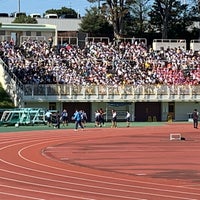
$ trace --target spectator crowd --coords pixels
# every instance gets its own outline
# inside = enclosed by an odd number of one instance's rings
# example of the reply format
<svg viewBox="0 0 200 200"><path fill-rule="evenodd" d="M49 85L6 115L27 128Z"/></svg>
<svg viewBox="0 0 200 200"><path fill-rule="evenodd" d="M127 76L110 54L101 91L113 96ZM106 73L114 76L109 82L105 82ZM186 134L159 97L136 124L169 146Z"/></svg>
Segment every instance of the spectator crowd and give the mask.
<svg viewBox="0 0 200 200"><path fill-rule="evenodd" d="M88 42L82 49L75 45L68 45L57 48L49 45L48 42L44 41L26 40L18 47L11 42L5 41L0 42L0 55L2 59L8 67L10 72L15 74L23 84L53 84L57 83L61 84L84 85L124 85L126 84L135 86L136 85L156 84L175 85L200 85L200 52L194 52L191 50L187 50L180 48L169 49L157 51L147 47L143 42L135 42L134 44L121 42L120 44L97 42Z"/></svg>

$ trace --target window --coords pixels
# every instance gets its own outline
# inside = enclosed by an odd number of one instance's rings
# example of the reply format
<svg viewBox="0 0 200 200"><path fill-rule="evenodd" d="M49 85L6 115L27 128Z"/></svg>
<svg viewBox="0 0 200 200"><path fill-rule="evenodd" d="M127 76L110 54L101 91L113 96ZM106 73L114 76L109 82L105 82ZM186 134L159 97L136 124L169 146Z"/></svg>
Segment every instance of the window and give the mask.
<svg viewBox="0 0 200 200"><path fill-rule="evenodd" d="M50 102L49 105L49 110L56 110L56 103L54 102Z"/></svg>
<svg viewBox="0 0 200 200"><path fill-rule="evenodd" d="M41 32L36 32L36 36L41 36L42 35Z"/></svg>
<svg viewBox="0 0 200 200"><path fill-rule="evenodd" d="M26 36L31 36L31 31L26 31Z"/></svg>
<svg viewBox="0 0 200 200"><path fill-rule="evenodd" d="M5 35L5 31L1 30L0 31L0 35Z"/></svg>

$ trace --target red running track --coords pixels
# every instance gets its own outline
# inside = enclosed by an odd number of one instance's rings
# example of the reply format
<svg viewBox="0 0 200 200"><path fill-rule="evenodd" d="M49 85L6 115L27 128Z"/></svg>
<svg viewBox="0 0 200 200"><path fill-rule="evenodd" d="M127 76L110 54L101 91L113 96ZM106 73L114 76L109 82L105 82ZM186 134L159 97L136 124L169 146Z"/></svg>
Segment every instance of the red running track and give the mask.
<svg viewBox="0 0 200 200"><path fill-rule="evenodd" d="M85 131L61 130L7 133L0 134L0 163L0 200L7 200L81 200L200 200L200 133L199 129L193 129L191 124L175 124L171 123L164 126L156 127L145 127L117 128L113 129L109 128L86 129ZM170 133L180 133L187 140L173 141L169 140Z"/></svg>

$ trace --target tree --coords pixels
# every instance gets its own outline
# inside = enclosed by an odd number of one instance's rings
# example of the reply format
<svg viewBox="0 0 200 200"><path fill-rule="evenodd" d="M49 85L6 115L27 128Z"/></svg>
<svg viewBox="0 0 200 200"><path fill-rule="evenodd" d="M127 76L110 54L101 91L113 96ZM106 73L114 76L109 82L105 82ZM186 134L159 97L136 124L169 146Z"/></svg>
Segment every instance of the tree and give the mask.
<svg viewBox="0 0 200 200"><path fill-rule="evenodd" d="M123 37L127 38L131 38L135 37L137 27L136 26L136 25L133 15L132 16L130 12L129 12L125 15L127 16L124 16L123 32L121 33L123 33Z"/></svg>
<svg viewBox="0 0 200 200"><path fill-rule="evenodd" d="M33 24L37 24L38 23L36 19L29 16L21 15L23 16L20 16L16 17L12 23L20 23Z"/></svg>
<svg viewBox="0 0 200 200"><path fill-rule="evenodd" d="M133 18L135 30L134 29L135 34L141 35L142 34L146 31L147 31L148 12L150 11L150 0L135 0L134 4L131 7L131 13L133 16Z"/></svg>
<svg viewBox="0 0 200 200"><path fill-rule="evenodd" d="M113 37L113 30L112 26L108 23L107 19L102 15L101 15L96 7L92 7L90 10L86 10L86 14L83 18L80 25L80 31L85 32L89 34L89 36L97 37L100 36L104 36Z"/></svg>
<svg viewBox="0 0 200 200"><path fill-rule="evenodd" d="M155 30L162 33L162 39L167 39L169 35L170 31L174 30L178 31L177 26L181 27L185 30L187 26L192 22L188 20L189 18L187 14L187 5L185 4L181 4L181 2L176 0L155 0L154 5L153 3L152 9L149 13L150 19L150 24L153 26L154 30ZM173 38L175 38L175 35L173 35ZM183 31L183 29L180 30Z"/></svg>
<svg viewBox="0 0 200 200"><path fill-rule="evenodd" d="M70 8L63 7L60 9L50 9L45 12L47 14L54 14L54 13L58 15L58 17L67 18L75 18L79 17L77 12L74 10Z"/></svg>
<svg viewBox="0 0 200 200"><path fill-rule="evenodd" d="M98 2L100 6L100 1L104 2L101 7L101 12L113 27L114 32L114 36L117 40L121 38L123 38L124 24L124 19L129 11L130 7L134 2L136 0L87 0L92 3L97 2Z"/></svg>
<svg viewBox="0 0 200 200"><path fill-rule="evenodd" d="M182 5L177 9L180 14L177 14L177 15L176 19L173 19L174 23L171 24L168 34L171 38L183 38L184 36L184 39L188 38L190 34L189 31L188 27L192 25L193 23L193 19L192 21L193 15L192 17L191 12L188 8L188 5L184 4Z"/></svg>
<svg viewBox="0 0 200 200"><path fill-rule="evenodd" d="M191 0L190 7L190 11L188 15L190 16L191 21L195 22L193 23L196 24L194 23L198 24L195 28L195 26L188 27L190 28L190 37L193 39L200 39L200 26L199 28L200 22L200 0Z"/></svg>
<svg viewBox="0 0 200 200"><path fill-rule="evenodd" d="M14 108L14 104L9 96L3 88L1 82L0 85L0 108Z"/></svg>

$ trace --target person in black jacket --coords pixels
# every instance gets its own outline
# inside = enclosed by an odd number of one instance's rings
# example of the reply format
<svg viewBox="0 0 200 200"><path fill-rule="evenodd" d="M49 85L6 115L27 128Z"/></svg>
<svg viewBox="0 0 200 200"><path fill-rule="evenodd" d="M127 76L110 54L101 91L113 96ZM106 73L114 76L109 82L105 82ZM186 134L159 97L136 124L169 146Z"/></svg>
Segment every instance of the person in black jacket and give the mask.
<svg viewBox="0 0 200 200"><path fill-rule="evenodd" d="M55 128L61 129L60 128L60 116L59 111L57 111L56 116L56 123L54 127Z"/></svg>
<svg viewBox="0 0 200 200"><path fill-rule="evenodd" d="M198 128L198 122L199 114L197 110L198 109L194 109L192 116L193 116L193 122L194 128Z"/></svg>

